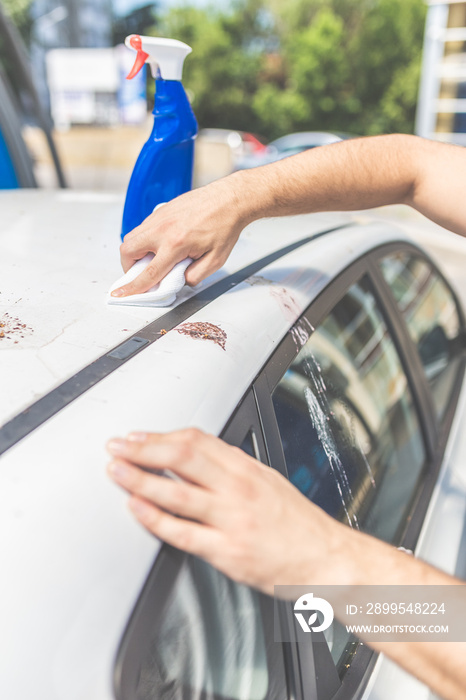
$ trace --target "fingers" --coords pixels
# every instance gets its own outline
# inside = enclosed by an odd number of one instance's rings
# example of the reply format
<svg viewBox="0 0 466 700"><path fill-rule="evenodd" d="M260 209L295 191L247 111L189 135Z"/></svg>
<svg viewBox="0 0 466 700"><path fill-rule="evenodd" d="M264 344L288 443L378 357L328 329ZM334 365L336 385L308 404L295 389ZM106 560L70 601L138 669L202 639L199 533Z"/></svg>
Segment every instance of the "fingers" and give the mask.
<svg viewBox="0 0 466 700"><path fill-rule="evenodd" d="M160 508L179 516L211 525L215 522L215 509L211 493L192 484L186 482L174 480L168 477L148 473L121 459L111 462L108 466L108 473L114 481L133 495L144 499Z"/></svg>
<svg viewBox="0 0 466 700"><path fill-rule="evenodd" d="M191 286L195 286L201 282L206 278L218 270L222 266L225 261L224 259L219 257L212 252L211 252L204 255L200 258L192 263L186 270L185 275L186 283Z"/></svg>
<svg viewBox="0 0 466 700"><path fill-rule="evenodd" d="M170 272L174 265L181 261L177 256L171 255L166 255L162 252L158 252L146 268L131 282L113 291L111 295L115 297L120 297L143 293L147 291L157 284Z"/></svg>
<svg viewBox="0 0 466 700"><path fill-rule="evenodd" d="M125 273L132 267L135 262L143 257L149 252L155 252L141 231L141 227L138 227L126 235L120 247L120 258L122 267Z"/></svg>
<svg viewBox="0 0 466 700"><path fill-rule="evenodd" d="M207 489L225 492L232 488L232 470L245 467L238 463L244 455L224 443L219 439L195 429L189 429L167 434L130 434L127 440L113 439L107 445L109 452L115 457L130 461L135 464L155 469L169 469L182 478Z"/></svg>
<svg viewBox="0 0 466 700"><path fill-rule="evenodd" d="M125 236L120 248L120 258L123 269L126 273L135 262L143 257L149 252L157 253L159 247L159 237L165 235L166 222L160 211L153 212L138 226L127 234Z"/></svg>
<svg viewBox="0 0 466 700"><path fill-rule="evenodd" d="M223 547L222 538L219 532L199 524L178 518L139 497L132 497L129 503L129 507L137 519L147 530L160 539L177 548L200 557L212 560Z"/></svg>
<svg viewBox="0 0 466 700"><path fill-rule="evenodd" d="M160 282L173 268L176 264L187 257L184 251L176 255L176 248L172 247L167 255L164 249L160 249L151 262L133 281L113 291L111 296L120 297L144 293ZM188 267L185 274L187 284L194 286L219 269L225 261L217 255L209 253L197 260ZM131 258L131 266L137 260L143 257L148 252L148 246L136 248Z"/></svg>
<svg viewBox="0 0 466 700"><path fill-rule="evenodd" d="M276 538L272 537L273 547L268 545L270 532L277 532L285 542L284 548L287 552L291 544L289 534L280 535L288 520L289 509L284 509L278 502L285 485L269 479L269 468L261 465L238 448L230 446L213 436L194 429L165 434L131 433L126 440L111 440L107 448L116 458L109 466L109 473L116 483L130 493L130 508L137 519L149 532L172 546L203 558L229 576L248 584L271 588L274 578L274 550ZM156 469L169 469L184 480L177 480L142 470L140 466ZM260 558L262 549L269 572L265 570Z"/></svg>

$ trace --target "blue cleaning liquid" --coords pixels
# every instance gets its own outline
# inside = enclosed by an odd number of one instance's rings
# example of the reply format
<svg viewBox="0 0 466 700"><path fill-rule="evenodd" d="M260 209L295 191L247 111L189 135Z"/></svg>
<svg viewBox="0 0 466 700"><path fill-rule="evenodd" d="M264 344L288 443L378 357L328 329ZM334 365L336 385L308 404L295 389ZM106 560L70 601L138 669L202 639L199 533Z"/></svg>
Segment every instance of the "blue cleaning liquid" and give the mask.
<svg viewBox="0 0 466 700"><path fill-rule="evenodd" d="M135 164L128 187L124 209L122 227L122 238L141 223L145 218L151 214L156 205L170 200L190 190L192 186L192 180L194 153L194 142L198 129L197 122L184 89L180 81L157 79L154 109L154 124L150 137L144 145Z"/></svg>

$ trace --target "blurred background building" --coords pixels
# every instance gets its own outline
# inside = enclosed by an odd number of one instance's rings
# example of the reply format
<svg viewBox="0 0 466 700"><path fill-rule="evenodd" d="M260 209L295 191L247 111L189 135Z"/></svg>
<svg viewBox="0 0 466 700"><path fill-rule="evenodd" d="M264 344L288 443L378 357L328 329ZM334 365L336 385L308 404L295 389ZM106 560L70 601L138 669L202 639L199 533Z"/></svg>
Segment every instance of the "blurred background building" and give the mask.
<svg viewBox="0 0 466 700"><path fill-rule="evenodd" d="M111 0L34 0L30 9L32 22L30 44L31 65L35 84L44 108L50 110L55 126L59 128L66 128L74 124L102 124L107 125L130 122L140 123L144 120L146 99L144 77L140 76L131 84L124 82L130 60L125 50L113 49L115 18ZM132 109L131 101L137 103Z"/></svg>
<svg viewBox="0 0 466 700"><path fill-rule="evenodd" d="M455 0L429 0L429 8L427 14L420 90L416 126L416 130L419 135L461 145L466 145L466 3Z"/></svg>
<svg viewBox="0 0 466 700"><path fill-rule="evenodd" d="M112 18L113 14L111 0L33 0L30 9L30 14L32 22L30 48L31 64L35 83L44 107L49 108L49 92L47 86L46 63L46 56L49 51L57 48L108 47L112 45Z"/></svg>
<svg viewBox="0 0 466 700"><path fill-rule="evenodd" d="M149 123L145 70L132 81L125 80L133 61L133 55L121 43L127 34L154 25L156 3L136 4L137 0L120 0L118 13L112 0L1 0L0 5L0 78L2 93L10 109L2 108L0 118L0 136L3 155L11 149L20 172L15 178L11 161L5 169L4 186L27 185L36 182L41 186L57 186L57 155L52 156L50 145L57 146L69 186L90 189L121 189L126 186L132 166L147 135ZM29 160L19 145L21 138L20 128L29 153ZM58 180L63 184L66 178L59 175Z"/></svg>

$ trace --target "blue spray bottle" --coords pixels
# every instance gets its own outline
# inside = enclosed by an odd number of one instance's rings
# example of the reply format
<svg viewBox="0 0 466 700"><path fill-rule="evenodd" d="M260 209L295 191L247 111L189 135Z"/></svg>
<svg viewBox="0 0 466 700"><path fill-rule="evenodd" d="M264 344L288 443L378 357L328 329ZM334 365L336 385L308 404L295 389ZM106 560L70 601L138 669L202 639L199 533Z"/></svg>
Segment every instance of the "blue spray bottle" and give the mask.
<svg viewBox="0 0 466 700"><path fill-rule="evenodd" d="M181 83L183 63L185 58L192 50L189 46L177 40L130 35L125 42L126 46L137 51L136 61L128 77L130 79L136 75L145 63L149 64L156 83L155 101L153 113L154 123L150 137L144 145L135 164L127 190L122 223L122 238L150 215L157 204L168 201L191 189L194 152L194 142L198 129L195 117L184 89Z"/></svg>

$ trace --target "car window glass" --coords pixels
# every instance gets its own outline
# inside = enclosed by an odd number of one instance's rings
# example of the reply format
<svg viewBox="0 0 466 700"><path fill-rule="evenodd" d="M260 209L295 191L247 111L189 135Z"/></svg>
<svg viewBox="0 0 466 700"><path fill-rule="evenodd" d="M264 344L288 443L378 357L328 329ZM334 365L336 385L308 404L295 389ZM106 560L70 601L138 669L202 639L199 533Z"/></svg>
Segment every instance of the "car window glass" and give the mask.
<svg viewBox="0 0 466 700"><path fill-rule="evenodd" d="M206 563L193 557L189 557L179 575L164 611L161 623L153 637L141 670L135 700L285 700L286 696L284 665L280 645L273 643L273 628L265 634L259 594L243 585L236 584Z"/></svg>
<svg viewBox="0 0 466 700"><path fill-rule="evenodd" d="M368 280L364 279L353 286L312 333L273 392L273 401L290 480L309 498L331 515L353 527L361 529L389 542L396 543L408 516L413 496L420 480L425 460L424 444L410 389L398 355ZM335 625L331 652L337 662L340 658L349 636Z"/></svg>
<svg viewBox="0 0 466 700"><path fill-rule="evenodd" d="M439 419L443 417L457 374L461 351L460 333L461 325L455 301L452 294L446 285L430 264L419 256L404 252L400 252L383 258L380 263L382 272L394 295L398 307L403 315L412 339L417 346L422 364L431 389L437 415Z"/></svg>

